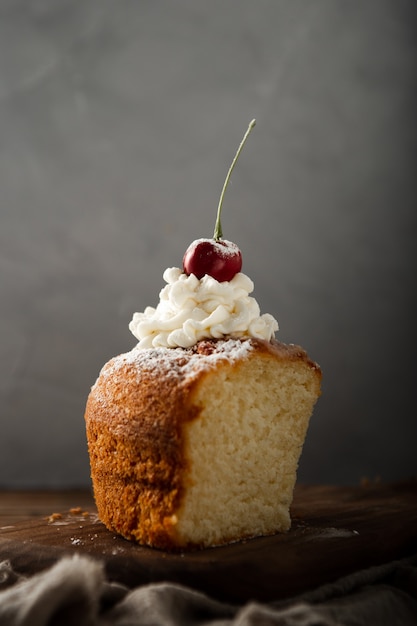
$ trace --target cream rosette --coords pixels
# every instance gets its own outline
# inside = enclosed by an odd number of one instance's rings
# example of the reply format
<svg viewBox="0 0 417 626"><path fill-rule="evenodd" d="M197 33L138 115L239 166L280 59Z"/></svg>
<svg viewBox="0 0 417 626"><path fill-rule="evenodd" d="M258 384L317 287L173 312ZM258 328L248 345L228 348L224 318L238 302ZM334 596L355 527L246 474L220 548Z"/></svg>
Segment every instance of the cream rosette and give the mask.
<svg viewBox="0 0 417 626"><path fill-rule="evenodd" d="M278 323L271 314L261 314L257 301L249 295L254 290L254 285L250 278L241 272L235 275L231 281L220 282L208 275L199 279L193 274L187 275L178 268L168 268L164 273L163 278L167 284L159 293L160 301L156 308L147 307L144 312L134 314L128 328L139 341L138 348L176 347L189 348L204 338L221 339L226 337L239 338L249 337L270 340L278 329Z"/></svg>

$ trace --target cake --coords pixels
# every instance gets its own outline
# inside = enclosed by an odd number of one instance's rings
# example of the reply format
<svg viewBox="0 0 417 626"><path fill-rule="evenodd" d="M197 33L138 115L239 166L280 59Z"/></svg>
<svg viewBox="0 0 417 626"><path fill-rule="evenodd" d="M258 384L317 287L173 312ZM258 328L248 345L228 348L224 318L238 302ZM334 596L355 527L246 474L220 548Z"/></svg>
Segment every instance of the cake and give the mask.
<svg viewBox="0 0 417 626"><path fill-rule="evenodd" d="M129 327L139 342L130 352L117 356L105 365L89 395L85 415L93 486L99 516L109 529L142 544L164 549L187 549L220 545L245 538L285 531L290 527L290 507L299 459L312 410L320 392L321 371L301 347L279 343L274 336L279 324L270 314L260 315L259 305L251 295L254 283L240 271L229 281L219 281L208 275L199 278L178 268L170 268L163 273L167 285L161 290L159 304L133 316Z"/></svg>
<svg viewBox="0 0 417 626"><path fill-rule="evenodd" d="M313 408L320 394L321 370L300 346L285 344L276 340L277 322L271 314L261 314L257 301L250 295L254 288L253 282L242 271L242 257L238 246L222 238L220 217L224 186L219 206L213 239L200 239L193 242L184 255L182 268L169 268L164 273L165 286L161 291L158 305L134 314L129 327L138 342L129 352L116 356L103 367L88 397L85 416L93 489L99 516L108 529L140 544L164 550L185 550L219 546L245 539L286 531L291 527L290 511L298 464ZM242 147L243 141L229 171L225 186Z"/></svg>
<svg viewBox="0 0 417 626"><path fill-rule="evenodd" d="M320 392L320 370L301 348L279 342L249 339L201 340L191 348L136 348L111 360L103 369L89 396L86 412L87 433L95 498L100 518L108 528L139 543L167 550L215 546L251 537L286 531L290 526L289 512L299 458L313 406Z"/></svg>

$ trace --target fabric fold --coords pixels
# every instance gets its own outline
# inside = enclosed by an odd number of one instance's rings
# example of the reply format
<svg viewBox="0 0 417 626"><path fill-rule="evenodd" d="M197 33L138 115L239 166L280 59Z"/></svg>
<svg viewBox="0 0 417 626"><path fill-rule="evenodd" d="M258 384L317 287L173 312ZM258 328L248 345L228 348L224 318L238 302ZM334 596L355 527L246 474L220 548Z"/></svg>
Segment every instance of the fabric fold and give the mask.
<svg viewBox="0 0 417 626"><path fill-rule="evenodd" d="M236 606L218 601L201 592L170 582L155 583L132 589L107 579L104 564L87 556L76 555L63 558L50 568L27 578L16 573L9 561L0 562L0 626L359 626L371 624L382 626L414 626L417 622L417 556L360 571L297 597L266 604L250 601L245 606Z"/></svg>

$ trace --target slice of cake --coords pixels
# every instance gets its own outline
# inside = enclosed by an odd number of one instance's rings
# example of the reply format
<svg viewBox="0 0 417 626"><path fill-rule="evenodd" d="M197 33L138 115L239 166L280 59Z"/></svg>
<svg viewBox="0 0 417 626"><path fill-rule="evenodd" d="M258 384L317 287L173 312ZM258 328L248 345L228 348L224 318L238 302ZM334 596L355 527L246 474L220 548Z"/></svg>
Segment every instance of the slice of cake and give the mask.
<svg viewBox="0 0 417 626"><path fill-rule="evenodd" d="M225 188L253 121L240 145L225 182L220 200L213 239L199 239L193 242L184 255L182 268L170 268L163 273L167 285L161 290L159 304L134 315L129 327L139 342L132 351L114 358L104 366L88 398L85 416L93 486L99 516L108 528L140 543L162 549L188 549L220 545L252 537L285 531L290 527L290 508L298 463L313 407L320 394L321 371L301 347L276 342L277 322L270 314L260 314L259 305L251 295L253 283L242 271L242 254L236 245L222 238L220 212Z"/></svg>
<svg viewBox="0 0 417 626"><path fill-rule="evenodd" d="M313 406L320 392L320 371L301 348L258 339L231 339L215 341L202 340L190 348L137 348L110 361L103 369L89 396L86 412L87 432L94 490L99 516L108 528L140 543L164 549L207 547L286 530L291 526L289 512L299 459Z"/></svg>

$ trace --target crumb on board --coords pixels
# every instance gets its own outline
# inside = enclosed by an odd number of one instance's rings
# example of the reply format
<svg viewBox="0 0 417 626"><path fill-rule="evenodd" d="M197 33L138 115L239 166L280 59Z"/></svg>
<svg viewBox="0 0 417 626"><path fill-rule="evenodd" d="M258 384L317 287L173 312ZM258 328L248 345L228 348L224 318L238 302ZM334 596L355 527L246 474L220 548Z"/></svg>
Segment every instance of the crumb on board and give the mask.
<svg viewBox="0 0 417 626"><path fill-rule="evenodd" d="M91 514L87 511L82 509L82 507L74 507L70 509L69 509L68 513L71 515L76 516L81 516L84 518L88 518ZM52 523L63 519L63 514L61 513L52 513L52 514L44 518L48 523Z"/></svg>
<svg viewBox="0 0 417 626"><path fill-rule="evenodd" d="M360 486L364 488L369 487L372 485L379 484L381 481L381 477L378 475L372 479L366 476L363 476L360 480Z"/></svg>
<svg viewBox="0 0 417 626"><path fill-rule="evenodd" d="M75 515L81 515L81 516L86 518L87 517L90 515L88 511L82 509L82 507L81 507L77 506L79 507L74 507L69 510L70 514Z"/></svg>

